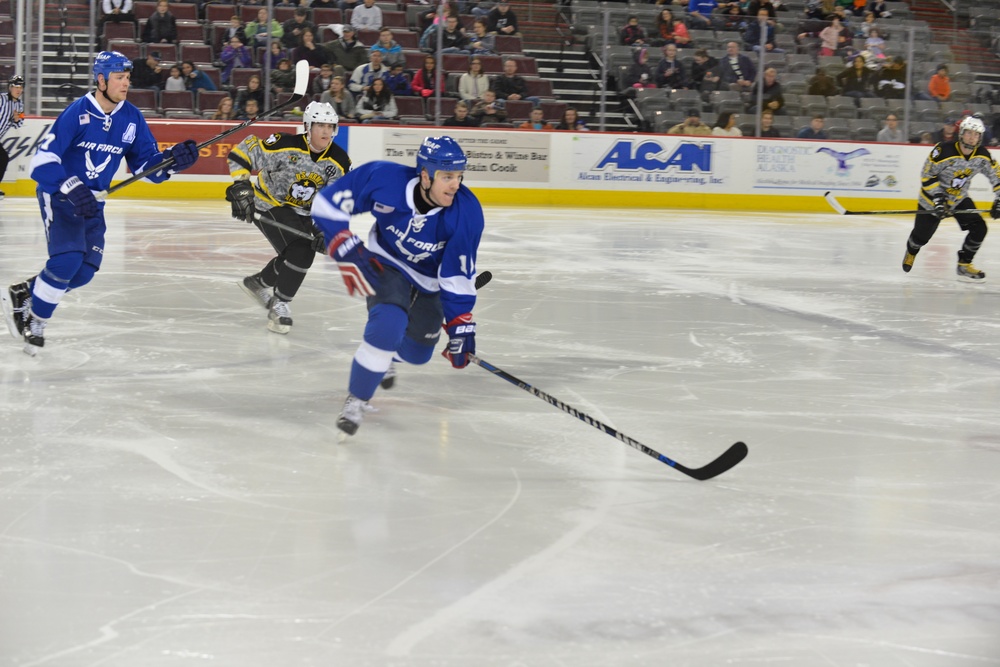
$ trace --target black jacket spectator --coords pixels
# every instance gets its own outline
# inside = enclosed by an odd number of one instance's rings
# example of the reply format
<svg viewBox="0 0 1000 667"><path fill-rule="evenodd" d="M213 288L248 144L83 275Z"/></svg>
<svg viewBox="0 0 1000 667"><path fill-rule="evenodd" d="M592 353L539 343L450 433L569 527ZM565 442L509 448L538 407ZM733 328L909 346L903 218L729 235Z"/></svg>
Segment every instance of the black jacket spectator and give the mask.
<svg viewBox="0 0 1000 667"><path fill-rule="evenodd" d="M148 43L176 43L178 38L176 19L169 11L161 14L158 9L148 19L143 32L142 41Z"/></svg>
<svg viewBox="0 0 1000 667"><path fill-rule="evenodd" d="M514 12L509 7L509 3L505 2L499 2L497 7L488 14L487 19L488 32L503 35L513 35L519 32L517 18Z"/></svg>

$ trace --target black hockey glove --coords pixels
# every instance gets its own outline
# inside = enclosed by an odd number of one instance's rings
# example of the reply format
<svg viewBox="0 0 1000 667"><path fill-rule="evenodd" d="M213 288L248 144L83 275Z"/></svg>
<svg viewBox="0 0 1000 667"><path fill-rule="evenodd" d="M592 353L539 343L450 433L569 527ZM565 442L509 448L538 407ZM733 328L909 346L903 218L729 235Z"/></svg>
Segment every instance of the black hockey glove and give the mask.
<svg viewBox="0 0 1000 667"><path fill-rule="evenodd" d="M232 217L247 222L251 222L254 209L254 200L255 196L253 188L249 181L243 180L238 180L226 189L226 200L232 203Z"/></svg>
<svg viewBox="0 0 1000 667"><path fill-rule="evenodd" d="M1000 218L1000 195L994 201L990 211L991 218L996 219Z"/></svg>
<svg viewBox="0 0 1000 667"><path fill-rule="evenodd" d="M325 240L323 233L318 229L314 227L313 232L314 236L311 243L312 249L317 253L326 255L328 252L328 245Z"/></svg>
<svg viewBox="0 0 1000 667"><path fill-rule="evenodd" d="M944 218L948 216L949 212L947 206L947 196L944 194L938 194L933 197L935 215L939 218Z"/></svg>

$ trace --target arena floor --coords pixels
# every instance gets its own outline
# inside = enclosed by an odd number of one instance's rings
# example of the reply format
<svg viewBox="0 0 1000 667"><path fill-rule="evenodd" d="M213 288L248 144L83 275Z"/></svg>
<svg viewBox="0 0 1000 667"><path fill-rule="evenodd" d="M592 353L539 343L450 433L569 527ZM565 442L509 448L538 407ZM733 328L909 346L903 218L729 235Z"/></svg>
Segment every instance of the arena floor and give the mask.
<svg viewBox="0 0 1000 667"><path fill-rule="evenodd" d="M685 465L700 467L739 439L749 444L749 458L714 481L696 482L475 366L457 372L438 356L426 367L402 367L395 389L377 394L358 435L344 439L334 425L364 321L363 303L346 296L334 265L320 257L293 305L295 328L287 337L267 332L264 315L236 286L269 258L267 243L252 227L230 219L226 202L109 202L110 235L103 269L91 285L68 295L48 327L46 347L33 359L3 332L0 344L0 666L430 667L609 666L979 667L1000 662L1000 239L988 238L976 262L991 278L984 286L956 282L953 267L961 235L949 220L906 275L899 268L910 219L661 211L489 209L478 269L494 273L476 310L479 356ZM9 198L0 203L0 284L24 279L44 265L44 238L34 200Z"/></svg>

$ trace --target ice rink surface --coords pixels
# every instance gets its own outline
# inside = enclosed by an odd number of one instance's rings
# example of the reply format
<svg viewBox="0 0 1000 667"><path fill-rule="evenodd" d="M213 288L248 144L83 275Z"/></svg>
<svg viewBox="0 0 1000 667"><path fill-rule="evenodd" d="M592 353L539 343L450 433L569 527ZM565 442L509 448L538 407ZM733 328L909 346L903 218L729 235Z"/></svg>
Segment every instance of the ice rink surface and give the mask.
<svg viewBox="0 0 1000 667"><path fill-rule="evenodd" d="M333 263L319 257L293 305L295 325L288 337L267 332L264 313L236 285L270 257L266 241L250 226L230 219L226 202L118 202L107 205L110 230L104 266L92 284L67 296L46 331L46 347L32 359L3 331L0 347L0 667L153 667L183 665L222 667L605 667L609 666L970 667L1000 664L1000 240L988 237L975 263L991 277L983 286L955 281L958 226L947 220L908 276L899 269L910 218L665 211L489 209L478 269L494 273L475 310L479 356L689 467L702 466L740 439L751 448L747 460L711 482L694 481L475 366L456 371L437 355L427 367L402 367L395 389L380 393L356 437L343 439L334 426L365 317L363 302L347 297ZM34 200L10 198L0 203L0 285L28 278L45 263L44 238Z"/></svg>

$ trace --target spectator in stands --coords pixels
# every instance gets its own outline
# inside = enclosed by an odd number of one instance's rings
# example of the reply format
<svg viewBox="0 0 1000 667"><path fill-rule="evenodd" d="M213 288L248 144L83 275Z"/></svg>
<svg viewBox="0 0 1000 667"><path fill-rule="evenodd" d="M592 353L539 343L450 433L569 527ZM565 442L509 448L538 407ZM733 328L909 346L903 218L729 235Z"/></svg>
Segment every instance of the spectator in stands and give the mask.
<svg viewBox="0 0 1000 667"><path fill-rule="evenodd" d="M885 63L878 74L877 91L879 96L886 99L901 99L905 97L906 79L907 73L905 60L900 56L895 56L889 62Z"/></svg>
<svg viewBox="0 0 1000 667"><path fill-rule="evenodd" d="M483 97L473 105L472 114L476 118L480 125L487 123L502 123L506 121L507 115L503 101L496 98L496 93L492 90L488 90L483 93Z"/></svg>
<svg viewBox="0 0 1000 667"><path fill-rule="evenodd" d="M439 20L438 7L429 7L427 12L421 13L418 17L418 31L422 37L426 35L429 28L438 24ZM452 15L459 16L459 12L457 6L452 2L445 1L443 11L445 17ZM437 2L431 4L437 4Z"/></svg>
<svg viewBox="0 0 1000 667"><path fill-rule="evenodd" d="M375 5L375 0L363 0L363 4L357 5L353 11L351 17L350 22L358 31L365 30L378 30L383 27L383 18L382 9Z"/></svg>
<svg viewBox="0 0 1000 667"><path fill-rule="evenodd" d="M690 88L698 90L704 90L703 85L706 74L712 71L718 66L719 62L715 57L709 55L707 49L697 49L694 54L693 61L689 78Z"/></svg>
<svg viewBox="0 0 1000 667"><path fill-rule="evenodd" d="M485 20L488 15L495 7L497 3L493 0L481 0L477 2L474 0L470 0L468 10L477 20L481 18Z"/></svg>
<svg viewBox="0 0 1000 667"><path fill-rule="evenodd" d="M496 35L488 34L487 25L485 19L477 19L473 25L473 36L470 37L469 47L473 55L497 55L496 46Z"/></svg>
<svg viewBox="0 0 1000 667"><path fill-rule="evenodd" d="M948 66L944 64L940 64L937 68L936 73L930 77L928 84L928 92L931 97L940 102L948 101L951 97L951 89Z"/></svg>
<svg viewBox="0 0 1000 667"><path fill-rule="evenodd" d="M278 63L283 59L289 58L289 52L284 49L280 41L281 40L272 40L270 50L266 57L263 58L264 62L262 64L270 70L274 70L278 68Z"/></svg>
<svg viewBox="0 0 1000 667"><path fill-rule="evenodd" d="M697 108L693 108L686 112L686 120L668 129L667 134L700 135L708 136L712 134L712 129L701 121L700 112Z"/></svg>
<svg viewBox="0 0 1000 667"><path fill-rule="evenodd" d="M843 25L839 17L833 16L829 25L821 30L818 35L821 40L821 44L819 55L824 56L831 56L837 54L845 45L849 43L849 35Z"/></svg>
<svg viewBox="0 0 1000 667"><path fill-rule="evenodd" d="M667 8L663 8L656 19L650 43L655 46L663 46L667 44L674 44L680 47L688 46L690 43L690 36L686 26L681 22L675 22L671 10Z"/></svg>
<svg viewBox="0 0 1000 667"><path fill-rule="evenodd" d="M777 138L781 136L779 130L773 126L774 114L769 110L765 110L761 113L760 130L759 137L764 137Z"/></svg>
<svg viewBox="0 0 1000 667"><path fill-rule="evenodd" d="M907 143L908 140L904 132L898 126L898 116L894 113L889 113L886 117L884 126L877 134L876 139L879 142L892 143Z"/></svg>
<svg viewBox="0 0 1000 667"><path fill-rule="evenodd" d="M263 107L265 102L265 94L262 85L261 76L254 74L249 77L247 87L238 91L236 96L235 105L241 114L245 111L247 100L254 99L258 105L258 109Z"/></svg>
<svg viewBox="0 0 1000 667"><path fill-rule="evenodd" d="M749 91L753 84L756 74L754 65L748 56L742 54L738 43L734 41L728 41L726 47L726 55L712 72L705 75L705 80L719 84L721 89L727 89L742 92Z"/></svg>
<svg viewBox="0 0 1000 667"><path fill-rule="evenodd" d="M688 4L687 11L688 26L693 29L713 29L716 19L712 14L718 9L718 2L715 0L690 0Z"/></svg>
<svg viewBox="0 0 1000 667"><path fill-rule="evenodd" d="M351 93L357 97L366 94L371 86L373 80L383 78L388 72L388 68L382 64L382 52L374 49L369 54L370 62L356 68L353 72L348 86Z"/></svg>
<svg viewBox="0 0 1000 667"><path fill-rule="evenodd" d="M257 116L260 112L260 107L256 99L248 99L245 104L235 117L236 120L248 120Z"/></svg>
<svg viewBox="0 0 1000 667"><path fill-rule="evenodd" d="M409 76L403 69L403 64L396 63L389 68L389 72L382 77L390 91L396 97L414 95L411 86L411 80Z"/></svg>
<svg viewBox="0 0 1000 667"><path fill-rule="evenodd" d="M689 82L685 73L683 64L678 58L678 49L675 43L668 43L663 46L663 57L658 64L655 76L655 82L657 87L669 89L685 89L689 87Z"/></svg>
<svg viewBox="0 0 1000 667"><path fill-rule="evenodd" d="M183 91L187 89L185 80L182 74L181 68L179 64L175 64L170 67L169 71L169 75L164 84L164 90L169 91Z"/></svg>
<svg viewBox="0 0 1000 667"><path fill-rule="evenodd" d="M648 53L645 47L633 50L633 62L625 74L622 86L625 91L627 97L634 97L636 89L657 88L656 78L656 74L648 64Z"/></svg>
<svg viewBox="0 0 1000 667"><path fill-rule="evenodd" d="M731 32L744 32L747 26L748 18L740 4L736 2L732 2L720 6L714 17L714 26L716 30L721 30Z"/></svg>
<svg viewBox="0 0 1000 667"><path fill-rule="evenodd" d="M133 9L133 4L132 0L102 0L102 14L100 20L100 32L103 32L104 26L108 23L120 23L125 22L132 23L134 27L134 34L137 35L139 31L139 26L137 18Z"/></svg>
<svg viewBox="0 0 1000 667"><path fill-rule="evenodd" d="M290 93L294 91L296 76L291 60L286 58L279 61L277 68L271 72L270 82L272 92L276 94L283 93ZM263 108L263 103L260 104Z"/></svg>
<svg viewBox="0 0 1000 667"><path fill-rule="evenodd" d="M835 80L830 77L825 69L817 66L814 76L809 79L808 84L807 93L811 95L820 95L826 97L836 95L840 92Z"/></svg>
<svg viewBox="0 0 1000 667"><path fill-rule="evenodd" d="M370 61L366 48L356 38L356 31L353 26L345 24L342 28L342 33L339 38L324 44L328 57L328 62L333 62L335 74L344 76L346 78L358 67Z"/></svg>
<svg viewBox="0 0 1000 667"><path fill-rule="evenodd" d="M320 95L324 92L329 89L332 80L334 76L332 65L329 63L323 63L320 68L320 71L313 81L311 87L312 93L315 95Z"/></svg>
<svg viewBox="0 0 1000 667"><path fill-rule="evenodd" d="M445 27L441 37L441 53L469 54L469 39L462 28L459 23L459 17L452 15L445 18Z"/></svg>
<svg viewBox="0 0 1000 667"><path fill-rule="evenodd" d="M853 97L856 105L860 106L860 99L874 97L875 73L866 66L866 62L863 56L857 55L852 61L851 65L838 74L836 78L842 95Z"/></svg>
<svg viewBox="0 0 1000 667"><path fill-rule="evenodd" d="M169 6L167 0L158 0L156 10L149 18L143 31L142 41L149 44L166 43L177 43L178 37L176 19L169 11Z"/></svg>
<svg viewBox="0 0 1000 667"><path fill-rule="evenodd" d="M628 46L640 46L645 44L647 39L645 30L640 26L636 15L631 15L627 17L627 22L620 32L620 44Z"/></svg>
<svg viewBox="0 0 1000 667"><path fill-rule="evenodd" d="M870 54L870 58L874 58L877 62L886 59L885 48L885 41L881 36L878 28L871 28L869 35L865 40L865 51Z"/></svg>
<svg viewBox="0 0 1000 667"><path fill-rule="evenodd" d="M220 54L219 59L224 65L221 71L221 83L228 85L230 82L232 70L237 67L246 68L253 66L253 55L250 49L244 45L238 36L233 36L230 41Z"/></svg>
<svg viewBox="0 0 1000 667"><path fill-rule="evenodd" d="M722 111L718 116L716 124L712 129L712 136L742 137L743 133L737 125L738 115L732 112Z"/></svg>
<svg viewBox="0 0 1000 667"><path fill-rule="evenodd" d="M763 86L762 97L762 110L768 110L775 114L783 114L785 102L782 85L778 79L777 69L773 67L767 67L764 71L763 76L756 81L749 94L749 109L756 109L758 94L757 88L759 84Z"/></svg>
<svg viewBox="0 0 1000 667"><path fill-rule="evenodd" d="M421 69L417 70L412 80L411 87L414 95L426 98L433 96L435 92L435 83L437 76L436 59L433 55L427 54L424 58L424 63ZM443 73L438 88L443 96L445 94L446 76Z"/></svg>
<svg viewBox="0 0 1000 667"><path fill-rule="evenodd" d="M775 38L775 32L774 25L768 15L767 9L762 8L757 11L756 20L750 20L745 32L743 34L744 43L748 50L760 52L762 36L763 34L764 50L769 53L784 53L784 50L778 47Z"/></svg>
<svg viewBox="0 0 1000 667"><path fill-rule="evenodd" d="M406 58L402 48L393 38L392 32L390 28L384 27L379 31L379 39L377 43L370 48L370 51L381 51L383 64L391 69L396 63L405 66Z"/></svg>
<svg viewBox="0 0 1000 667"><path fill-rule="evenodd" d="M487 18L488 32L499 35L514 36L519 34L518 20L515 14L510 8L510 3L505 1L501 0L493 10L488 14Z"/></svg>
<svg viewBox="0 0 1000 667"><path fill-rule="evenodd" d="M302 35L305 30L312 30L315 34L316 28L315 24L308 20L308 9L305 7L297 7L292 18L285 21L282 25L281 43L287 49L292 50L302 44Z"/></svg>
<svg viewBox="0 0 1000 667"><path fill-rule="evenodd" d="M584 121L580 118L577 110L573 107L567 107L564 111L562 118L558 124L554 128L555 130L574 131L589 131L589 129Z"/></svg>
<svg viewBox="0 0 1000 667"><path fill-rule="evenodd" d="M342 121L356 119L354 98L347 89L343 77L338 76L334 76L327 91L322 94L319 102L331 104Z"/></svg>
<svg viewBox="0 0 1000 667"><path fill-rule="evenodd" d="M181 65L182 74L185 78L187 89L193 91L206 90L213 91L218 90L216 86L206 73L198 69L191 60L184 60Z"/></svg>
<svg viewBox="0 0 1000 667"><path fill-rule="evenodd" d="M864 14L864 19L855 30L855 37L859 38L868 39L872 29L877 29L878 25L873 12L869 11Z"/></svg>
<svg viewBox="0 0 1000 667"><path fill-rule="evenodd" d="M473 56L470 62L469 70L460 77L458 84L459 98L473 104L481 98L484 92L490 89L490 77L483 72L482 61L477 57Z"/></svg>
<svg viewBox="0 0 1000 667"><path fill-rule="evenodd" d="M321 9L339 9L339 0L312 0L309 5L312 10Z"/></svg>
<svg viewBox="0 0 1000 667"><path fill-rule="evenodd" d="M359 6L360 3L359 0L339 0L338 5L339 9L346 15L347 10L352 9L352 10Z"/></svg>
<svg viewBox="0 0 1000 667"><path fill-rule="evenodd" d="M236 117L236 113L234 110L233 99L227 96L220 100L214 113L211 117L212 120L234 120Z"/></svg>
<svg viewBox="0 0 1000 667"><path fill-rule="evenodd" d="M318 73L322 65L328 62L328 52L321 46L315 42L315 34L313 30L307 28L302 31L301 38L301 44L293 50L292 60L297 63L300 60L306 60L309 64L310 70L314 73Z"/></svg>
<svg viewBox="0 0 1000 667"><path fill-rule="evenodd" d="M509 58L504 62L502 74L494 78L492 90L496 93L497 99L506 101L511 100L528 100L537 106L540 101L538 97L528 96L527 91L527 84L523 77L517 74L517 62L513 58Z"/></svg>
<svg viewBox="0 0 1000 667"><path fill-rule="evenodd" d="M920 134L918 142L920 144L930 145L934 145L936 142L934 138L934 134L930 132L925 131Z"/></svg>
<svg viewBox="0 0 1000 667"><path fill-rule="evenodd" d="M888 10L886 0L871 0L868 6L868 10L873 13L876 19L892 18L892 12Z"/></svg>
<svg viewBox="0 0 1000 667"><path fill-rule="evenodd" d="M159 52L155 51L150 51L145 58L137 58L132 61L133 67L131 77L131 87L139 89L145 89L159 91L163 83Z"/></svg>
<svg viewBox="0 0 1000 667"><path fill-rule="evenodd" d="M280 40L284 34L283 26L275 19L270 19L267 8L263 7L257 12L257 20L248 23L245 28L245 33L249 41L256 46L264 46L267 41L269 32L272 40Z"/></svg>
<svg viewBox="0 0 1000 667"><path fill-rule="evenodd" d="M454 114L450 117L444 120L442 124L447 127L478 127L479 123L474 116L470 115L469 103L463 100L459 100L456 104L454 110Z"/></svg>
<svg viewBox="0 0 1000 667"><path fill-rule="evenodd" d="M552 130L554 129L552 125L544 120L544 111L540 108L536 107L531 110L529 119L520 125L518 129L543 130Z"/></svg>
<svg viewBox="0 0 1000 667"><path fill-rule="evenodd" d="M394 98L382 79L378 78L372 80L365 94L359 99L356 110L359 119L364 123L375 123L396 118L398 114L398 108Z"/></svg>
<svg viewBox="0 0 1000 667"><path fill-rule="evenodd" d="M802 127L797 134L797 138L804 139L809 139L826 140L830 138L824 128L825 126L825 118L822 114L817 114L812 117L809 125Z"/></svg>
<svg viewBox="0 0 1000 667"><path fill-rule="evenodd" d="M809 20L820 21L825 20L825 17L832 13L834 4L834 0L807 0L804 10L804 17Z"/></svg>
<svg viewBox="0 0 1000 667"><path fill-rule="evenodd" d="M932 134L935 143L949 143L958 140L956 128L961 119L953 115L949 115L944 120L940 129L936 131Z"/></svg>
<svg viewBox="0 0 1000 667"><path fill-rule="evenodd" d="M745 9L747 15L753 17L758 16L758 12L763 8L767 13L768 18L774 26L777 20L777 6L770 0L751 0L746 4Z"/></svg>
<svg viewBox="0 0 1000 667"><path fill-rule="evenodd" d="M220 42L215 46L220 50L230 43L232 37L239 37L242 44L247 45L247 39L244 27L239 16L234 14L230 18L229 24L221 36Z"/></svg>

